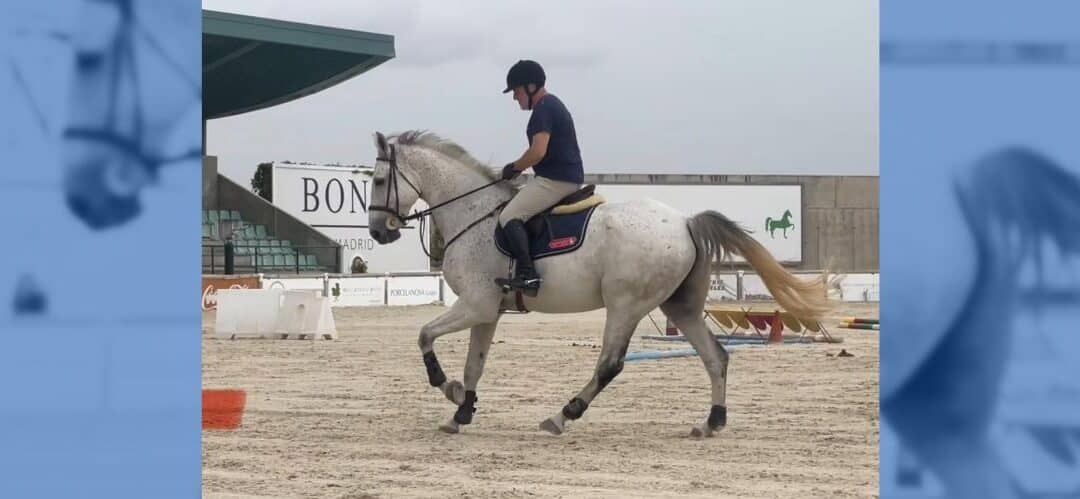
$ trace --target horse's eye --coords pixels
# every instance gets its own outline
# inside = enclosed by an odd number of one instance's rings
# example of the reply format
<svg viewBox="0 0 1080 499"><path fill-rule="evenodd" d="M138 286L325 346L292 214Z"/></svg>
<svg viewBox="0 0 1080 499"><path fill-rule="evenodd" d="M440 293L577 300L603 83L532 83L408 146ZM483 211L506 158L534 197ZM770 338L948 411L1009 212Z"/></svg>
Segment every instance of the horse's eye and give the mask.
<svg viewBox="0 0 1080 499"><path fill-rule="evenodd" d="M376 178L374 179L373 180L373 185L376 186L380 186L384 184L386 179L382 178Z"/></svg>

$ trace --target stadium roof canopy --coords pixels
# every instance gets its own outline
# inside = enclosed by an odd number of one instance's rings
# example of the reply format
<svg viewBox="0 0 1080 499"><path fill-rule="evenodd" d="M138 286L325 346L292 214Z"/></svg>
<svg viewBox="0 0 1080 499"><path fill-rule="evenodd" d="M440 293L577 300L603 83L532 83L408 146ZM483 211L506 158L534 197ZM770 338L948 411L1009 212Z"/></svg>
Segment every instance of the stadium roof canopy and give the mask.
<svg viewBox="0 0 1080 499"><path fill-rule="evenodd" d="M269 107L313 94L368 71L395 56L393 36L290 22L207 10L203 10L203 118L207 120L244 113Z"/></svg>

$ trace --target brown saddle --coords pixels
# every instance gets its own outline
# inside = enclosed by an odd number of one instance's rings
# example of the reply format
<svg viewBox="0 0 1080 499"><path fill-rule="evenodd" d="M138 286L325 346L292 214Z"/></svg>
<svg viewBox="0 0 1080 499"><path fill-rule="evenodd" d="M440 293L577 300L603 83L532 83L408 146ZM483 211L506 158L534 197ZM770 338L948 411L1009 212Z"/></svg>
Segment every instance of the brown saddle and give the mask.
<svg viewBox="0 0 1080 499"><path fill-rule="evenodd" d="M551 215L563 215L577 213L605 202L602 196L595 193L596 186L593 184L587 184L577 191L565 197L551 207L541 212L527 220L525 224L527 231L530 235L538 233L543 227L544 220Z"/></svg>

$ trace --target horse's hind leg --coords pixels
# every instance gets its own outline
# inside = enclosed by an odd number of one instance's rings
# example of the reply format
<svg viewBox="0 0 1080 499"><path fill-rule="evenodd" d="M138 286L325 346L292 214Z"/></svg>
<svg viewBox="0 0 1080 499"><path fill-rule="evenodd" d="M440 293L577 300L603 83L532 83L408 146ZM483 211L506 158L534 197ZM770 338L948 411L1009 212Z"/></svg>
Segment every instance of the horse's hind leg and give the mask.
<svg viewBox="0 0 1080 499"><path fill-rule="evenodd" d="M681 303L670 301L660 306L663 312L671 319L698 353L704 364L711 382L711 397L712 405L708 419L702 424L692 428L691 436L698 438L711 436L726 424L726 379L729 356L726 350L715 340L704 319L702 308L688 307Z"/></svg>
<svg viewBox="0 0 1080 499"><path fill-rule="evenodd" d="M705 258L700 255L690 273L670 297L660 307L667 317L671 319L695 349L702 360L710 378L712 407L705 423L692 429L691 436L698 438L711 436L726 424L726 381L729 356L726 350L715 340L704 319L704 308L708 293L709 279L709 258Z"/></svg>
<svg viewBox="0 0 1080 499"><path fill-rule="evenodd" d="M625 356L630 340L637 325L645 313L637 314L629 313L625 310L608 308L602 347L593 376L586 386L558 413L540 424L541 429L557 435L564 431L566 421L580 418L593 400L623 369Z"/></svg>

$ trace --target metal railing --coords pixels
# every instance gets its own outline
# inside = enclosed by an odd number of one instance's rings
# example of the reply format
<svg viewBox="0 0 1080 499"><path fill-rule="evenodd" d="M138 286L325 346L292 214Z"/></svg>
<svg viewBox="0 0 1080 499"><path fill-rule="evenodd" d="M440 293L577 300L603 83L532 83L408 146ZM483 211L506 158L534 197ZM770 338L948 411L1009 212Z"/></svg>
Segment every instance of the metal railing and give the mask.
<svg viewBox="0 0 1080 499"><path fill-rule="evenodd" d="M337 272L341 267L341 254L336 246L268 246L245 241L241 242L227 241L223 244L202 244L202 273L219 274L282 272L295 274ZM326 250L333 249L333 262L318 261L312 250Z"/></svg>

